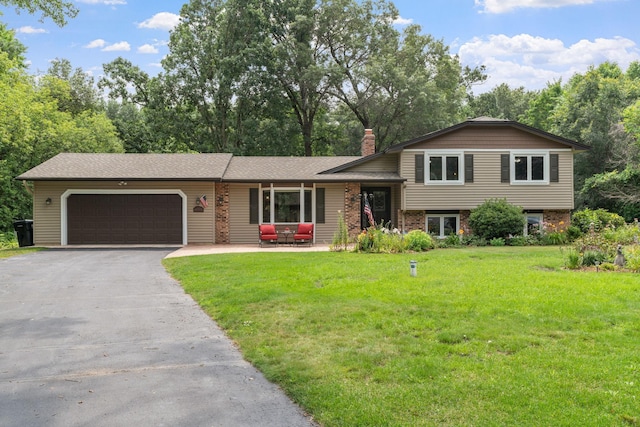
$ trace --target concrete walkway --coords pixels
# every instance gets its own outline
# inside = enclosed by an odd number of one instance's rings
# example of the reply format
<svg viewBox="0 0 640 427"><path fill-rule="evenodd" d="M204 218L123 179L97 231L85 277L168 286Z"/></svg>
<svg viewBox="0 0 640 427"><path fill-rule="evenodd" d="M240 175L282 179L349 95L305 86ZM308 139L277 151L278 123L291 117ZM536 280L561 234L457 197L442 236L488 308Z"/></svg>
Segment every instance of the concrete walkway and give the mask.
<svg viewBox="0 0 640 427"><path fill-rule="evenodd" d="M160 260L175 250L166 248L90 249L67 248L43 251L0 260L0 427L47 426L312 426L313 422L273 384L243 358L233 344L216 325L165 271ZM187 247L177 250L184 254L193 252Z"/></svg>
<svg viewBox="0 0 640 427"><path fill-rule="evenodd" d="M213 245L198 245L194 244L182 247L168 254L166 258L223 253L237 253L260 252L264 253L281 252L324 252L329 251L329 245L323 244L319 244L311 246L305 245L295 245L297 246L266 244L261 247L257 244L247 245L225 245L221 244Z"/></svg>

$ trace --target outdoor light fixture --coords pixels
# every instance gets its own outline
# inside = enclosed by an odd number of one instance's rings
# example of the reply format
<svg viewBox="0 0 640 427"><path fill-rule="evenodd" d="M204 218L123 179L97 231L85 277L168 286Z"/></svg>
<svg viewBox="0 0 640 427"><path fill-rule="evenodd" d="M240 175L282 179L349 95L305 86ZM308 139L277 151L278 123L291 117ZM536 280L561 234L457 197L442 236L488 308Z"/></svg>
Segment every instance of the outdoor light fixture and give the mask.
<svg viewBox="0 0 640 427"><path fill-rule="evenodd" d="M126 186L127 184L127 182L125 181L121 181L117 184L120 186Z"/></svg>
<svg viewBox="0 0 640 427"><path fill-rule="evenodd" d="M45 204L48 205L50 205L52 203L52 199L49 197L45 200Z"/></svg>

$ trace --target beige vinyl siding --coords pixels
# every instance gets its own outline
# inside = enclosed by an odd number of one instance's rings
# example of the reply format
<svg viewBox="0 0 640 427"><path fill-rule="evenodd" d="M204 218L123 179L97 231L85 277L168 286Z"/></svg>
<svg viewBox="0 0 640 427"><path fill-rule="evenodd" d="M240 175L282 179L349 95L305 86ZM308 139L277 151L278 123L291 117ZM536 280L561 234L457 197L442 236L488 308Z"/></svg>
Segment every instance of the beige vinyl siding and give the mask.
<svg viewBox="0 0 640 427"><path fill-rule="evenodd" d="M382 156L378 158L352 167L345 170L345 172L397 172L398 168L398 154L388 154Z"/></svg>
<svg viewBox="0 0 640 427"><path fill-rule="evenodd" d="M338 211L340 211L344 214L345 209L344 204L345 193L344 188L344 184L324 184L315 186L325 188L325 224L316 224L316 235L315 237L316 243L323 244L330 244L337 229L338 219Z"/></svg>
<svg viewBox="0 0 640 427"><path fill-rule="evenodd" d="M516 149L558 149L560 144L541 137L518 129L506 127L485 128L479 127L469 127L452 132L422 143L418 143L411 145L411 149L497 149L511 150Z"/></svg>
<svg viewBox="0 0 640 427"><path fill-rule="evenodd" d="M569 151L549 151L559 155L559 182L545 185L533 185L529 184L517 185L501 182L500 167L500 155L509 153L496 151L475 152L468 149L465 153L474 155L474 182L461 185L427 185L420 183L416 184L414 174L414 152L406 152L402 154L401 169L401 175L408 178L406 186L404 205L404 210L465 210L472 209L490 198L506 198L508 202L522 207L526 209L573 209L573 154Z"/></svg>
<svg viewBox="0 0 640 427"><path fill-rule="evenodd" d="M249 188L258 188L257 184L230 184L229 198L230 210L230 244L258 244L258 225L249 223L250 210L249 197ZM315 229L315 233L316 243L330 243L337 226L338 210L344 211L344 184L323 184L315 186L325 188L325 224L316 224Z"/></svg>
<svg viewBox="0 0 640 427"><path fill-rule="evenodd" d="M64 192L70 189L112 190L116 192L120 190L180 190L186 195L187 225L187 243L214 243L214 222L215 198L213 182L167 181L128 181L126 186L120 186L118 181L37 181L33 184L35 189L34 200L34 244L39 245L61 245L61 197ZM203 194L207 196L210 205L202 212L193 212L197 199ZM46 198L51 198L53 203L46 205Z"/></svg>
<svg viewBox="0 0 640 427"><path fill-rule="evenodd" d="M249 188L258 188L257 184L230 184L229 189L229 222L230 244L246 244L253 243L258 244L258 224L249 224L250 212L250 201Z"/></svg>

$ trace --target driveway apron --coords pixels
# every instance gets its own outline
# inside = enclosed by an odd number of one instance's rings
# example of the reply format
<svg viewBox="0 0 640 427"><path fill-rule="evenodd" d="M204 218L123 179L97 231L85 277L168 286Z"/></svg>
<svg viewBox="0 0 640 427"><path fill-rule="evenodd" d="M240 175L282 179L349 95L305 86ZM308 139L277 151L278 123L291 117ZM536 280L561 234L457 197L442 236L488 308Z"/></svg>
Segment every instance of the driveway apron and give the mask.
<svg viewBox="0 0 640 427"><path fill-rule="evenodd" d="M310 426L314 423L275 386L245 360L217 326L164 270L160 260L174 249L72 249L50 250L0 260L0 426L11 426Z"/></svg>

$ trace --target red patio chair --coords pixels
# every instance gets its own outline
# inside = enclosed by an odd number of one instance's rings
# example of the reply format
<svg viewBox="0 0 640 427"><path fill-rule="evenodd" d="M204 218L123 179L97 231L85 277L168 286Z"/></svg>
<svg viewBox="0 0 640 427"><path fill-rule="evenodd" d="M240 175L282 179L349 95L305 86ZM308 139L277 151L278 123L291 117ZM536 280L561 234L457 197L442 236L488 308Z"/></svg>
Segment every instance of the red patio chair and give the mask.
<svg viewBox="0 0 640 427"><path fill-rule="evenodd" d="M268 242L277 243L278 237L276 230L275 225L271 224L259 224L259 245L262 246L265 241Z"/></svg>
<svg viewBox="0 0 640 427"><path fill-rule="evenodd" d="M295 243L301 243L308 242L310 246L313 244L313 240L314 224L308 223L302 223L298 225L297 230L293 237Z"/></svg>

